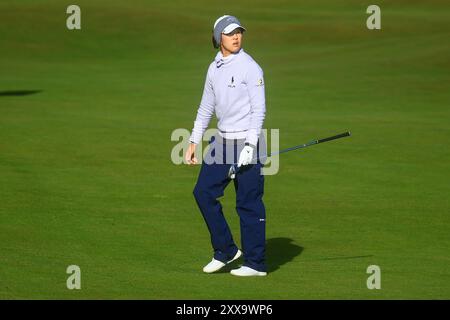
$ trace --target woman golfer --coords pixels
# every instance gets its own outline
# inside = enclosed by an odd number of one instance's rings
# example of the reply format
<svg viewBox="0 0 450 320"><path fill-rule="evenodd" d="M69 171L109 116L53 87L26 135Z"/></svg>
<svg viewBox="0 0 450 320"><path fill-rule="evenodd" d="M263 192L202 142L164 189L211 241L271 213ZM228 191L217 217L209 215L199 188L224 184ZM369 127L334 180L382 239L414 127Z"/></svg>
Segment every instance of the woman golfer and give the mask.
<svg viewBox="0 0 450 320"><path fill-rule="evenodd" d="M264 177L261 171L262 165L258 158L260 148L264 149L261 131L265 115L265 97L263 71L255 61L242 48L242 36L245 29L235 16L224 15L215 22L213 30L213 46L220 49L215 58L208 68L203 94L194 125L185 159L187 163L192 165L198 162L194 154L197 144L201 142L203 134L208 126L214 112L218 120L218 134L211 139L209 151L203 162L193 194L209 230L214 254L212 261L203 268L203 272L210 273L218 271L227 264L243 256L243 264L240 268L231 270L231 274L238 276L266 276L265 253L265 208L262 200L264 188ZM242 252L236 245L222 211L222 206L218 200L224 193L224 189L233 179L236 193L236 209L240 218ZM239 169L236 174L229 175L230 166L237 163Z"/></svg>

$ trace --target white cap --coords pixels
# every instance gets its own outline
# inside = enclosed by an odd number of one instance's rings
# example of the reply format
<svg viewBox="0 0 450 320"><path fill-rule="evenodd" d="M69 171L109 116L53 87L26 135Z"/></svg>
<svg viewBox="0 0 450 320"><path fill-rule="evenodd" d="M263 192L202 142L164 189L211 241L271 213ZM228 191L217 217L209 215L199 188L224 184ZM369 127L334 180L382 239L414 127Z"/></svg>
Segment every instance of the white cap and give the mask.
<svg viewBox="0 0 450 320"><path fill-rule="evenodd" d="M244 30L246 29L240 25L236 23L233 23L229 25L223 30L224 35L225 34L231 33L234 30L238 28L242 28Z"/></svg>
<svg viewBox="0 0 450 320"><path fill-rule="evenodd" d="M234 16L228 15L224 15L220 17L215 21L213 29L215 29L218 23L225 18L230 18L229 21L232 21L232 23L228 25L223 29L222 33L226 34L230 33L237 28L241 28L245 31L246 30Z"/></svg>
<svg viewBox="0 0 450 320"><path fill-rule="evenodd" d="M223 18L230 17L230 15L224 15L220 17L215 21L213 28L214 29L215 29L219 21L223 19Z"/></svg>
<svg viewBox="0 0 450 320"><path fill-rule="evenodd" d="M213 40L213 45L215 48L219 48L221 41L221 34L227 34L231 33L231 32L236 29L241 27L244 32L246 30L241 24L239 20L235 17L230 15L224 15L217 19L215 23L214 24L212 42Z"/></svg>

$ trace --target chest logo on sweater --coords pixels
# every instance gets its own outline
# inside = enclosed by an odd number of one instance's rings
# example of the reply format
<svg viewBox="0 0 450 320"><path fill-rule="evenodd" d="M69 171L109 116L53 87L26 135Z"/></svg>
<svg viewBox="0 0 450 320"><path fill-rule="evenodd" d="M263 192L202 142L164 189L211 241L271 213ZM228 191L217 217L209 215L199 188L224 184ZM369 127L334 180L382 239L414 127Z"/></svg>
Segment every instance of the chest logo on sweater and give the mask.
<svg viewBox="0 0 450 320"><path fill-rule="evenodd" d="M231 88L235 88L236 87L234 83L234 76L232 76L230 83L229 85L228 83L228 87Z"/></svg>

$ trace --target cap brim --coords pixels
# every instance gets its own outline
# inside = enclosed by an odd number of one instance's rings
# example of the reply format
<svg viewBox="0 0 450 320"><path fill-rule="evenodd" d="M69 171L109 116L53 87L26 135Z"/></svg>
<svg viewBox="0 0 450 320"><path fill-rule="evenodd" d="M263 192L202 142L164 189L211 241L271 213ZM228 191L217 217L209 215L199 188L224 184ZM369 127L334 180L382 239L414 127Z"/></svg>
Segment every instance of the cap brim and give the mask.
<svg viewBox="0 0 450 320"><path fill-rule="evenodd" d="M238 24L234 23L233 23L229 25L223 30L223 32L221 33L227 34L231 33L233 31L238 28L240 28L244 30L245 31L247 30L242 26Z"/></svg>

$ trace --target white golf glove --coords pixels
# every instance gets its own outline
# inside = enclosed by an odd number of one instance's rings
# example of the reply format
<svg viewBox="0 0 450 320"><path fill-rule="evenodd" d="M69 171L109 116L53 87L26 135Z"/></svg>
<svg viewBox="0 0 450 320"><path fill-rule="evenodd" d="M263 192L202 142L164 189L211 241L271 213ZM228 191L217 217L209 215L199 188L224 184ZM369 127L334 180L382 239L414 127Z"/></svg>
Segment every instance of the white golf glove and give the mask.
<svg viewBox="0 0 450 320"><path fill-rule="evenodd" d="M241 151L238 163L238 167L244 166L249 164L252 162L253 158L253 148L250 146L245 146Z"/></svg>

